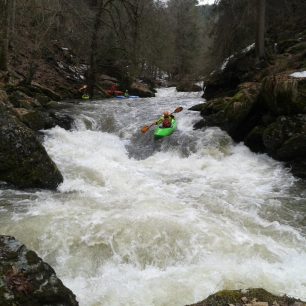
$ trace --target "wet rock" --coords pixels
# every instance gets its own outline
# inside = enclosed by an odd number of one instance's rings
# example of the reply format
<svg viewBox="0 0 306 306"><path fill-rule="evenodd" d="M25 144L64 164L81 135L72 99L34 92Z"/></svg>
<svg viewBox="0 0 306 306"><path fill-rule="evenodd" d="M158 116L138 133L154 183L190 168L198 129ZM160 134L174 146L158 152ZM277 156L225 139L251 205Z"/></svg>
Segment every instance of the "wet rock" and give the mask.
<svg viewBox="0 0 306 306"><path fill-rule="evenodd" d="M74 121L74 119L70 116L66 114L63 113L50 111L49 114L53 121L54 126L59 126L64 129L66 130L70 130L72 128Z"/></svg>
<svg viewBox="0 0 306 306"><path fill-rule="evenodd" d="M31 129L35 131L43 130L45 129L49 129L55 126L56 126L56 124L50 115L47 113L39 111L31 111L24 109L15 109L17 115L21 122L22 122Z"/></svg>
<svg viewBox="0 0 306 306"><path fill-rule="evenodd" d="M206 103L202 103L195 105L189 108L188 110L197 111L202 111L204 108Z"/></svg>
<svg viewBox="0 0 306 306"><path fill-rule="evenodd" d="M137 82L133 82L131 86L130 87L129 94L132 95L136 95L140 97L154 97L155 95L150 89L148 85L144 83Z"/></svg>
<svg viewBox="0 0 306 306"><path fill-rule="evenodd" d="M263 289L259 288L258 289L236 290L226 290L220 291L210 296L201 302L186 306L226 306L230 305L241 306L270 306L278 304L282 306L293 306L298 305L295 303L300 303L301 305L305 305L305 303L297 299L292 298L285 296L278 296L274 295Z"/></svg>
<svg viewBox="0 0 306 306"><path fill-rule="evenodd" d="M288 162L287 161L287 166L290 167L292 173L296 176L300 178L306 179L306 163L305 158L301 158Z"/></svg>
<svg viewBox="0 0 306 306"><path fill-rule="evenodd" d="M244 143L254 152L258 153L262 153L266 152L266 148L263 142L263 134L265 130L266 127L264 126L255 126L246 137L244 140Z"/></svg>
<svg viewBox="0 0 306 306"><path fill-rule="evenodd" d="M178 92L200 92L202 91L202 87L193 83L194 82L188 81L183 81L179 83L176 88Z"/></svg>
<svg viewBox="0 0 306 306"><path fill-rule="evenodd" d="M306 121L306 115L297 115L293 116L281 116L277 118L275 122L269 125L265 130L263 134L263 142L266 149L268 153L278 159L283 160L290 160L301 157L306 156L304 153L305 151L305 145Z"/></svg>
<svg viewBox="0 0 306 306"><path fill-rule="evenodd" d="M28 249L20 242L13 237L9 236L0 236L0 306L13 306L17 305L28 306L77 306L78 304L74 295L71 290L64 286L60 279L58 279L54 270L46 263L33 251Z"/></svg>
<svg viewBox="0 0 306 306"><path fill-rule="evenodd" d="M258 105L258 100L259 84L255 83L246 83L241 87L239 92L232 97L219 98L214 100L212 100L201 106L201 114L204 118L205 126L218 126L222 129L228 132L230 136L232 136L234 140L239 141L243 139L253 128L256 124L258 120L258 115L255 109ZM199 128L200 124L198 124L193 127Z"/></svg>
<svg viewBox="0 0 306 306"><path fill-rule="evenodd" d="M36 137L33 131L31 130L22 123L5 107L0 104L0 180L10 183L21 188L42 188L55 189L63 181L63 177L58 169Z"/></svg>

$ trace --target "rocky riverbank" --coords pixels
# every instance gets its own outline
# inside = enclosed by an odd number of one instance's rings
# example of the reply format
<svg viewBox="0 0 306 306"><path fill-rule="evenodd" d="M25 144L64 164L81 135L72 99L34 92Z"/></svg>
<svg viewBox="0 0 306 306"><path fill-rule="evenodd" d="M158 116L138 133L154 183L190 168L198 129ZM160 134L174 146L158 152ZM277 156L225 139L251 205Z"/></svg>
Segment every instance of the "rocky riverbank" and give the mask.
<svg viewBox="0 0 306 306"><path fill-rule="evenodd" d="M227 59L220 68L211 74L205 81L205 87L204 97L209 101L193 107L192 110L200 111L203 119L195 125L196 130L208 126L217 126L228 132L236 142L243 141L253 152L267 153L274 158L283 162L292 169L292 173L301 178L306 178L306 64L306 32L297 34L296 38L280 42L275 45L275 53L270 53L268 60L261 66L255 65L254 52L255 47L251 46Z"/></svg>
<svg viewBox="0 0 306 306"><path fill-rule="evenodd" d="M59 42L53 42L45 55L34 63L35 73L30 80L26 77L29 73L29 60L25 53L16 51L16 57L10 61L17 64L8 71L0 73L0 180L18 188L40 188L55 189L63 180L62 175L41 144L41 135L39 131L59 126L65 129L71 129L74 120L65 113L65 109L70 107L71 103L65 101L81 99L83 93L80 89L86 84L86 74L89 66L79 61L70 49L59 46ZM143 82L127 80L124 84L116 78L101 74L97 76L97 81L94 93L97 98L105 98L110 97L107 89L114 85L118 86L121 90L129 89L129 94L143 97L149 97L154 96L154 89Z"/></svg>

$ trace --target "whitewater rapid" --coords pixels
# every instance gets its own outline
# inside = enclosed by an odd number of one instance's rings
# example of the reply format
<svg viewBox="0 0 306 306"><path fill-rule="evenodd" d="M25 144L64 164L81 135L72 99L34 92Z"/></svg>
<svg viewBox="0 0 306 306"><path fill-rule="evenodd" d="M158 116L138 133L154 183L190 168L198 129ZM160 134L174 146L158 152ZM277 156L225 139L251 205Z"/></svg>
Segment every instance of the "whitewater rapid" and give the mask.
<svg viewBox="0 0 306 306"><path fill-rule="evenodd" d="M202 102L199 94L178 94L173 88L160 90L155 98L141 99L88 101L75 104L67 112L75 118L75 128L70 132L57 127L45 132L44 146L65 177L57 192L36 190L30 191L19 191L4 188L0 189L0 233L15 236L52 266L65 285L75 293L81 306L117 305L180 306L196 302L221 289L239 289L253 287L261 287L275 294L285 294L306 300L306 217L306 200L305 185L294 178L282 164L264 155L255 154L242 144L234 144L227 134L215 127L194 132L193 125L200 117L198 112L188 111L189 107ZM177 114L178 129L171 137L159 140L153 140L153 129L144 135L140 131L142 127L155 121L164 110L172 111L179 106L184 106L184 111Z"/></svg>

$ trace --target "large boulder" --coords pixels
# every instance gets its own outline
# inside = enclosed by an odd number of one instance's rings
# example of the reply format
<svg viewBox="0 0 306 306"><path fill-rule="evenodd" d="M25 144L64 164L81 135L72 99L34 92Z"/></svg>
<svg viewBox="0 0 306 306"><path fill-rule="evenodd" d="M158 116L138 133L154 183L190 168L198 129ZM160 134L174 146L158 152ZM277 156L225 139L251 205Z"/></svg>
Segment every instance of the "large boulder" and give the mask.
<svg viewBox="0 0 306 306"><path fill-rule="evenodd" d="M198 85L191 81L185 80L185 81L178 82L180 83L176 86L177 91L180 92L200 92L204 89L202 87Z"/></svg>
<svg viewBox="0 0 306 306"><path fill-rule="evenodd" d="M220 291L210 296L203 301L189 306L227 306L231 305L240 306L274 306L278 305L285 306L302 306L306 305L302 301L297 299L291 298L285 295L283 296L278 296L274 295L263 289L259 288L254 289L238 290L226 290Z"/></svg>
<svg viewBox="0 0 306 306"><path fill-rule="evenodd" d="M204 88L205 86L203 97L206 99L213 99L219 97L230 96L236 93L238 89L238 85L241 83L253 81L257 70L255 66L254 51L254 46L252 45L232 55L225 59L221 66L215 70L209 75L205 77L204 82Z"/></svg>
<svg viewBox="0 0 306 306"><path fill-rule="evenodd" d="M306 78L296 78L292 76L288 73L283 73L281 74L275 75L267 77L263 80L261 94L261 98L270 112L276 115L290 115L302 113L306 113Z"/></svg>
<svg viewBox="0 0 306 306"><path fill-rule="evenodd" d="M140 97L154 97L155 95L153 91L151 90L147 84L138 82L137 83L136 81L131 84L129 92L130 95L136 95Z"/></svg>
<svg viewBox="0 0 306 306"><path fill-rule="evenodd" d="M15 108L13 109L19 120L32 130L35 131L43 130L52 128L56 126L59 126L67 130L71 129L73 121L73 118L68 115L58 112L53 111L45 112L39 111L29 110L22 108Z"/></svg>
<svg viewBox="0 0 306 306"><path fill-rule="evenodd" d="M55 164L50 158L42 145L38 140L34 132L27 127L22 123L2 104L0 104L0 180L10 183L21 188L41 188L56 189L59 184L63 181L63 177Z"/></svg>
<svg viewBox="0 0 306 306"><path fill-rule="evenodd" d="M56 275L55 271L46 263L33 251L28 249L20 242L13 237L7 236L0 236L0 306L13 306L17 305L28 306L77 306L78 304L75 296L70 289L64 286L62 282Z"/></svg>
<svg viewBox="0 0 306 306"><path fill-rule="evenodd" d="M268 126L265 130L263 134L263 142L265 146L268 153L272 156L279 160L286 161L292 161L297 159L301 159L305 160L306 156L306 115L296 115L288 117L284 116L278 117L276 121Z"/></svg>
<svg viewBox="0 0 306 306"><path fill-rule="evenodd" d="M255 110L258 106L258 100L259 84L255 83L246 83L241 85L238 93L232 97L219 98L206 103L201 106L201 114L204 120L196 124L194 128L201 128L205 126L217 126L226 131L232 136L234 140L239 141L243 139L256 124L258 120L258 116Z"/></svg>

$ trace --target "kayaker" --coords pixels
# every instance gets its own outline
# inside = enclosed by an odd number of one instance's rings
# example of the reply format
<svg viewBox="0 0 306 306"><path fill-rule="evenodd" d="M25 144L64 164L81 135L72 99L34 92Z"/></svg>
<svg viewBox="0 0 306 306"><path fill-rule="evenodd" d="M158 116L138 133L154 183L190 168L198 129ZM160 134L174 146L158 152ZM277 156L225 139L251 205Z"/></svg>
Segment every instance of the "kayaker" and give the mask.
<svg viewBox="0 0 306 306"><path fill-rule="evenodd" d="M111 95L115 95L115 91L119 90L118 89L116 84L113 84L110 89L109 92Z"/></svg>
<svg viewBox="0 0 306 306"><path fill-rule="evenodd" d="M170 113L166 111L166 112L163 113L163 117L162 115L155 123L156 125L160 125L164 128L170 128L172 123L172 119L174 119L174 116Z"/></svg>
<svg viewBox="0 0 306 306"><path fill-rule="evenodd" d="M126 90L124 94L124 96L128 98L129 96L128 90Z"/></svg>

